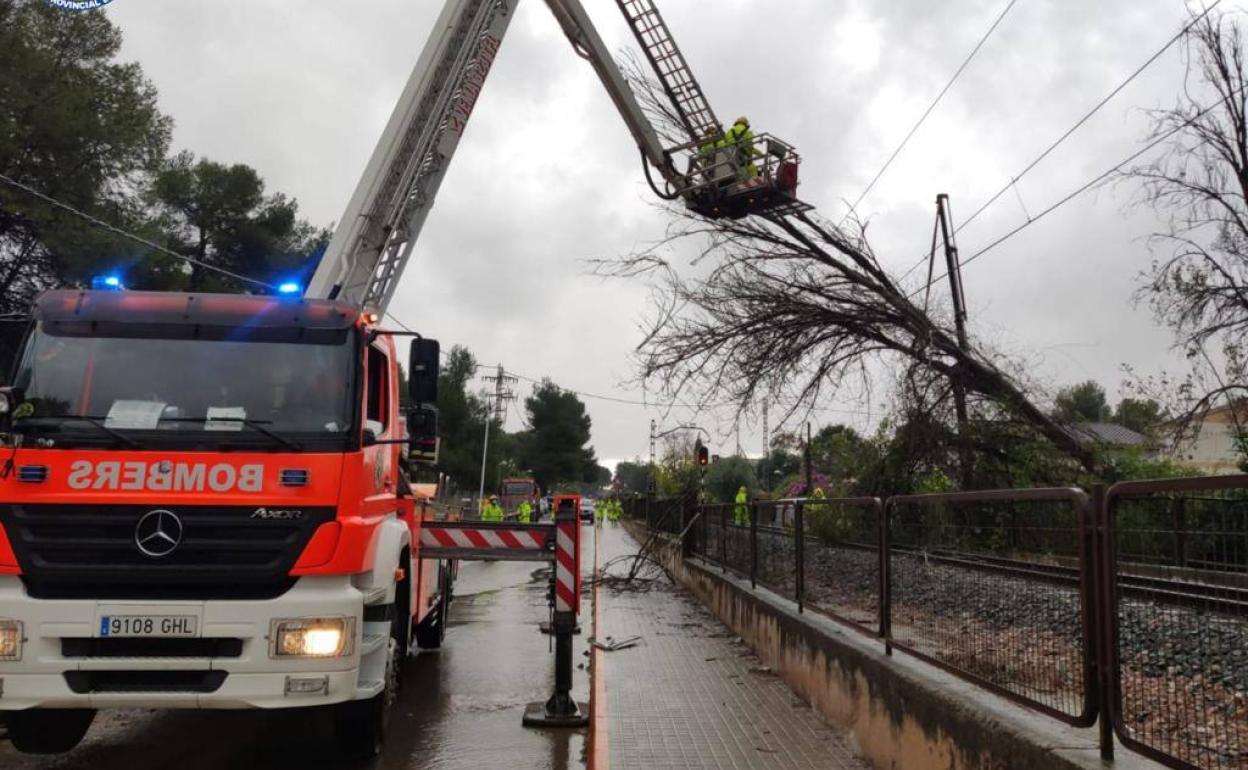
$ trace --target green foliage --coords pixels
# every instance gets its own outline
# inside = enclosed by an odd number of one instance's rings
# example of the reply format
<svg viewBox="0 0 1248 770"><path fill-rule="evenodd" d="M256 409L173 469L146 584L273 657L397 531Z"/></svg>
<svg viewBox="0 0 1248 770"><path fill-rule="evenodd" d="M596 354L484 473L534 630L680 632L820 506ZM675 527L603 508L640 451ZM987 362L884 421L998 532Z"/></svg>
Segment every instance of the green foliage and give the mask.
<svg viewBox="0 0 1248 770"><path fill-rule="evenodd" d="M612 482L613 475L610 469L604 466L595 464L593 483L600 488L608 486Z"/></svg>
<svg viewBox="0 0 1248 770"><path fill-rule="evenodd" d="M750 491L757 490L757 481L753 467L749 460L743 457L732 456L724 458L709 467L705 475L705 487L709 501L726 503L734 501L740 487L744 486Z"/></svg>
<svg viewBox="0 0 1248 770"><path fill-rule="evenodd" d="M226 165L205 159L196 160L190 152L183 152L167 161L155 178L148 196L172 249L206 264L271 283L309 266L309 256L328 242L328 232L317 230L297 217L297 203L280 194L265 196L263 181L255 170L243 164ZM191 291L244 291L253 287L199 265L193 266L185 288Z"/></svg>
<svg viewBox="0 0 1248 770"><path fill-rule="evenodd" d="M549 380L543 380L525 401L529 438L523 450L522 461L544 490L560 482L595 483L599 476L597 462L593 449L587 446L590 440L592 422L582 401L572 392L563 390Z"/></svg>
<svg viewBox="0 0 1248 770"><path fill-rule="evenodd" d="M450 351L440 371L438 400L439 416L439 430L442 442L439 453L438 469L449 477L453 485L462 490L470 490L475 494L479 480L485 425L488 414L487 404L468 390L476 372L476 359L464 346L455 345ZM498 441L494 439L491 458L487 458L487 479L492 481L496 474L488 472L496 467L498 452Z"/></svg>
<svg viewBox="0 0 1248 770"><path fill-rule="evenodd" d="M1055 400L1054 416L1064 422L1070 423L1106 421L1111 414L1104 388L1092 379L1060 390Z"/></svg>
<svg viewBox="0 0 1248 770"><path fill-rule="evenodd" d="M1151 457L1139 447L1132 447L1106 453L1104 458L1105 476L1101 479L1085 477L1079 480L1086 486L1098 482L1111 483L1119 481L1191 477L1202 475L1202 471L1180 465L1167 458L1159 457Z"/></svg>
<svg viewBox="0 0 1248 770"><path fill-rule="evenodd" d="M632 461L623 461L617 464L615 474L615 482L619 485L621 494L645 494L648 488L649 472L649 464L641 462L639 458Z"/></svg>
<svg viewBox="0 0 1248 770"><path fill-rule="evenodd" d="M687 438L670 437L668 445L656 468L656 484L658 497L684 497L698 495L702 477L702 470L696 463L694 456L693 441Z"/></svg>
<svg viewBox="0 0 1248 770"><path fill-rule="evenodd" d="M1150 437L1163 420L1162 407L1158 402L1152 399L1142 399L1124 398L1120 402L1113 416L1113 422Z"/></svg>
<svg viewBox="0 0 1248 770"><path fill-rule="evenodd" d="M774 447L764 459L760 461L758 473L760 486L766 491L773 492L784 489L791 478L795 478L800 471L802 461L800 455L781 447Z"/></svg>
<svg viewBox="0 0 1248 770"><path fill-rule="evenodd" d="M68 13L38 0L0 0L0 173L84 211L149 236L141 203L136 193L164 156L172 122L157 109L157 93L136 65L115 62L122 36L103 13ZM167 274L173 267L166 258L146 256L146 250L9 186L0 184L0 313L23 312L38 292L52 286L81 283L105 267L126 265L127 275Z"/></svg>

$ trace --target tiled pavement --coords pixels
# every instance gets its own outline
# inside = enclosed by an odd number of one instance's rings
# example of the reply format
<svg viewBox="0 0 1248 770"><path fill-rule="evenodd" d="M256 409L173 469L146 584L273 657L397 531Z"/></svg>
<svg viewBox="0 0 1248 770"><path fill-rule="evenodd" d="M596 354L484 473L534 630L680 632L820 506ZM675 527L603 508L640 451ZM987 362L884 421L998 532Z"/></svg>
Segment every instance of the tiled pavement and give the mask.
<svg viewBox="0 0 1248 770"><path fill-rule="evenodd" d="M612 770L631 768L833 768L864 770L870 766L848 747L843 736L828 726L775 675L760 666L758 658L689 594L664 582L655 582L648 591L612 589L604 585L598 591L600 610L598 639L642 636L639 646L602 654L598 675L604 676L609 740L607 750ZM607 526L599 539L599 563L636 551L638 544L622 529Z"/></svg>

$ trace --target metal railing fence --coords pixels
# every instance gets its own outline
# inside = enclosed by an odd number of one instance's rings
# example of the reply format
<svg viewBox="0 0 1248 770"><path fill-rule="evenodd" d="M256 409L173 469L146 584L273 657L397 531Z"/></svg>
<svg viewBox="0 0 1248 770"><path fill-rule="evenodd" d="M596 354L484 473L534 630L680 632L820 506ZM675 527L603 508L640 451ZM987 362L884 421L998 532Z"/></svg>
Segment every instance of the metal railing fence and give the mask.
<svg viewBox="0 0 1248 770"><path fill-rule="evenodd" d="M1175 767L1208 770L1241 770L1248 767L1248 482L1244 476L1119 483L1109 488L1103 510L1105 538L1101 549L1110 610L1105 617L1110 676L1108 708L1115 731L1125 746Z"/></svg>
<svg viewBox="0 0 1248 770"><path fill-rule="evenodd" d="M1087 526L1088 496L1080 490L1061 488L972 492L892 497L887 501L884 536L885 546L884 638L890 647L905 651L993 691L1074 725L1089 726L1095 723L1097 705L1092 637L1090 544Z"/></svg>
<svg viewBox="0 0 1248 770"><path fill-rule="evenodd" d="M799 611L812 610L878 638L888 654L897 649L1074 726L1101 725L1101 757L1112 760L1115 733L1123 745L1179 770L1248 770L1248 475L1122 483L1088 493L1074 488L1003 490L877 498L815 498L692 506L683 501L640 501L625 505L625 515L674 536L684 534L683 552L795 601Z"/></svg>

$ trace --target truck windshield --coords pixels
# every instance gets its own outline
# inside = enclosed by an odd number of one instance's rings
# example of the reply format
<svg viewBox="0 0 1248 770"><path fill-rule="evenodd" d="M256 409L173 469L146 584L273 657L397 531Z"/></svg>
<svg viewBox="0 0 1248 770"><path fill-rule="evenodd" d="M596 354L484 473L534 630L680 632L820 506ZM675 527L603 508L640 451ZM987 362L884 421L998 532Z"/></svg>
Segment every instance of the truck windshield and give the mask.
<svg viewBox="0 0 1248 770"><path fill-rule="evenodd" d="M173 339L142 337L59 336L37 327L28 340L13 383L24 392L24 402L15 415L19 425L95 441L117 439L117 432L143 443L264 445L285 449L347 438L352 423L351 394L354 374L352 337L345 332L335 342L269 342L222 339Z"/></svg>

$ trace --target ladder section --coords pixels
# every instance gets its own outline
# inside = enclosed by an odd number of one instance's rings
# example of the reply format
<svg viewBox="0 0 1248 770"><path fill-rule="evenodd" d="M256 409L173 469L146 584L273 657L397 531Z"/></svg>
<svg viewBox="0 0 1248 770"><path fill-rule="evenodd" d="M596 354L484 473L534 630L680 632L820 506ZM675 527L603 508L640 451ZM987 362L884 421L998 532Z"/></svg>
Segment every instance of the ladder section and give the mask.
<svg viewBox="0 0 1248 770"><path fill-rule="evenodd" d="M310 286L308 296L337 298L363 308L384 312L394 292L497 53L518 0L461 0L448 4L409 81Z"/></svg>
<svg viewBox="0 0 1248 770"><path fill-rule="evenodd" d="M708 129L721 130L721 126L709 105L700 86L652 0L615 0L631 27L637 40L681 119L693 142L700 141Z"/></svg>

